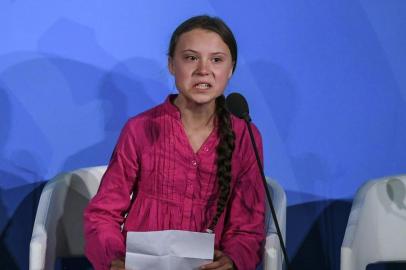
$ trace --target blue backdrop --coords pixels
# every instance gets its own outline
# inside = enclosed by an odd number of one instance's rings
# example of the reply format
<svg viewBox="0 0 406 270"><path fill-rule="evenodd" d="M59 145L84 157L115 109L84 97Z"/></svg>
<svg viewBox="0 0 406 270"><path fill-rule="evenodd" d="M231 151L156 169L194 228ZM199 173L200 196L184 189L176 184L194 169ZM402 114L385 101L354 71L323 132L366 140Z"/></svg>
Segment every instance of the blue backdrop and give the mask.
<svg viewBox="0 0 406 270"><path fill-rule="evenodd" d="M238 91L244 94L251 105L252 117L262 133L264 142L266 174L278 179L288 194L287 245L294 269L338 269L340 248L353 195L361 184L368 179L406 172L406 27L406 0L338 0L290 1L274 0L252 1L211 0L201 1L180 0L164 1L59 1L44 0L40 1L0 1L0 265L2 269L28 269L28 249L36 208L43 183L59 172L107 163L121 127L127 118L163 101L168 94L177 91L167 69L167 47L171 33L179 23L190 16L205 13L222 17L234 31L239 45L239 64L227 91Z"/></svg>

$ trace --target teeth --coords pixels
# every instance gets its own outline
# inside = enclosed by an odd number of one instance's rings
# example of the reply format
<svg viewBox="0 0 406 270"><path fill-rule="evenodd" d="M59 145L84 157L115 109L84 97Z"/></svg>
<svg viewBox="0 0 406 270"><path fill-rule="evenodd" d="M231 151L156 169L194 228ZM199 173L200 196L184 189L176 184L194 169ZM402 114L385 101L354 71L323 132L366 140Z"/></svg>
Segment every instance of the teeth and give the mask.
<svg viewBox="0 0 406 270"><path fill-rule="evenodd" d="M201 84L198 84L197 83L196 88L201 89L206 89L210 87L211 86L207 83L199 83Z"/></svg>

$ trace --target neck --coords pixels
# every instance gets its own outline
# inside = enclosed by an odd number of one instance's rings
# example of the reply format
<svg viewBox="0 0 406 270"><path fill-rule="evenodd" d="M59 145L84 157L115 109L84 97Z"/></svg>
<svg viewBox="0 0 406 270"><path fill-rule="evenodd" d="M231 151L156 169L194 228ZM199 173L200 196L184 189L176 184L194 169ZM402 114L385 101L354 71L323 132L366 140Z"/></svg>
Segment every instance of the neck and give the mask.
<svg viewBox="0 0 406 270"><path fill-rule="evenodd" d="M194 129L207 128L207 127L212 128L213 124L213 120L215 115L215 101L205 104L199 104L192 102L188 102L182 95L178 95L174 101L174 105L177 106L181 113L182 122L185 127Z"/></svg>

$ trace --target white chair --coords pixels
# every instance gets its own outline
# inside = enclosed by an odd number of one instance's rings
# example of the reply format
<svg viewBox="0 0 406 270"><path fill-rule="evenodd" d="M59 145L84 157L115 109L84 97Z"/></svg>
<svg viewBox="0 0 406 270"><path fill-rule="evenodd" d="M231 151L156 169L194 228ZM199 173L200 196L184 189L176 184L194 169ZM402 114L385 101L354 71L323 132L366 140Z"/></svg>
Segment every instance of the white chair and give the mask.
<svg viewBox="0 0 406 270"><path fill-rule="evenodd" d="M83 211L91 198L96 194L102 177L106 169L106 166L100 166L81 169L74 171L58 175L47 183L42 192L37 211L30 246L29 270L43 270L54 269L56 258L61 257L75 257L84 256L83 215ZM282 254L274 225L268 208L267 215L267 224L268 232L266 242L266 247L264 257L264 269L269 270L281 270L283 261ZM271 180L269 186L275 209L283 236L285 237L286 217L286 196L284 190L276 182Z"/></svg>
<svg viewBox="0 0 406 270"><path fill-rule="evenodd" d="M267 207L266 216L267 237L266 238L265 250L263 260L263 270L282 270L283 268L284 260L282 251L276 229L268 203L266 202ZM287 204L286 195L284 189L276 182L268 178L268 189L269 189L273 204L277 217L282 236L286 246L286 212Z"/></svg>
<svg viewBox="0 0 406 270"><path fill-rule="evenodd" d="M81 169L68 173L60 174L46 184L41 194L34 225L30 246L29 270L43 270L54 269L56 257L68 257L83 256L84 252L83 221L83 211L89 201L96 193L100 183L100 180L106 169L106 166L96 167Z"/></svg>
<svg viewBox="0 0 406 270"><path fill-rule="evenodd" d="M359 270L366 269L368 264L380 262L395 262L406 261L406 175L387 177L366 182L358 191L354 199L341 249L341 270Z"/></svg>

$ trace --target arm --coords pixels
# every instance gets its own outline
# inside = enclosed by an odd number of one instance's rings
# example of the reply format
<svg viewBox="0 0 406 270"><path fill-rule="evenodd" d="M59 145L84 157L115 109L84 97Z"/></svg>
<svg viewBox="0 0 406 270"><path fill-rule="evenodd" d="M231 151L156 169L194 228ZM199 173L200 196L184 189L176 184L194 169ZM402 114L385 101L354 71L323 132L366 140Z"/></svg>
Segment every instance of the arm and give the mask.
<svg viewBox="0 0 406 270"><path fill-rule="evenodd" d="M98 191L85 210L84 216L85 246L85 254L96 269L110 269L110 265L113 260L125 257L125 240L121 231L121 226L124 221L124 216L130 206L131 202L130 196L134 186L138 170L137 154L135 142L134 133L129 123L127 123L122 131L106 172L103 177Z"/></svg>
<svg viewBox="0 0 406 270"><path fill-rule="evenodd" d="M230 197L221 246L224 253L232 259L235 265L238 270L250 270L254 269L261 259L263 245L265 237L265 194L260 174L254 152L247 132L242 149L241 164L233 164L233 166L239 166L241 169L237 180ZM252 125L254 136L260 154L261 162L263 159L262 140L257 129Z"/></svg>

